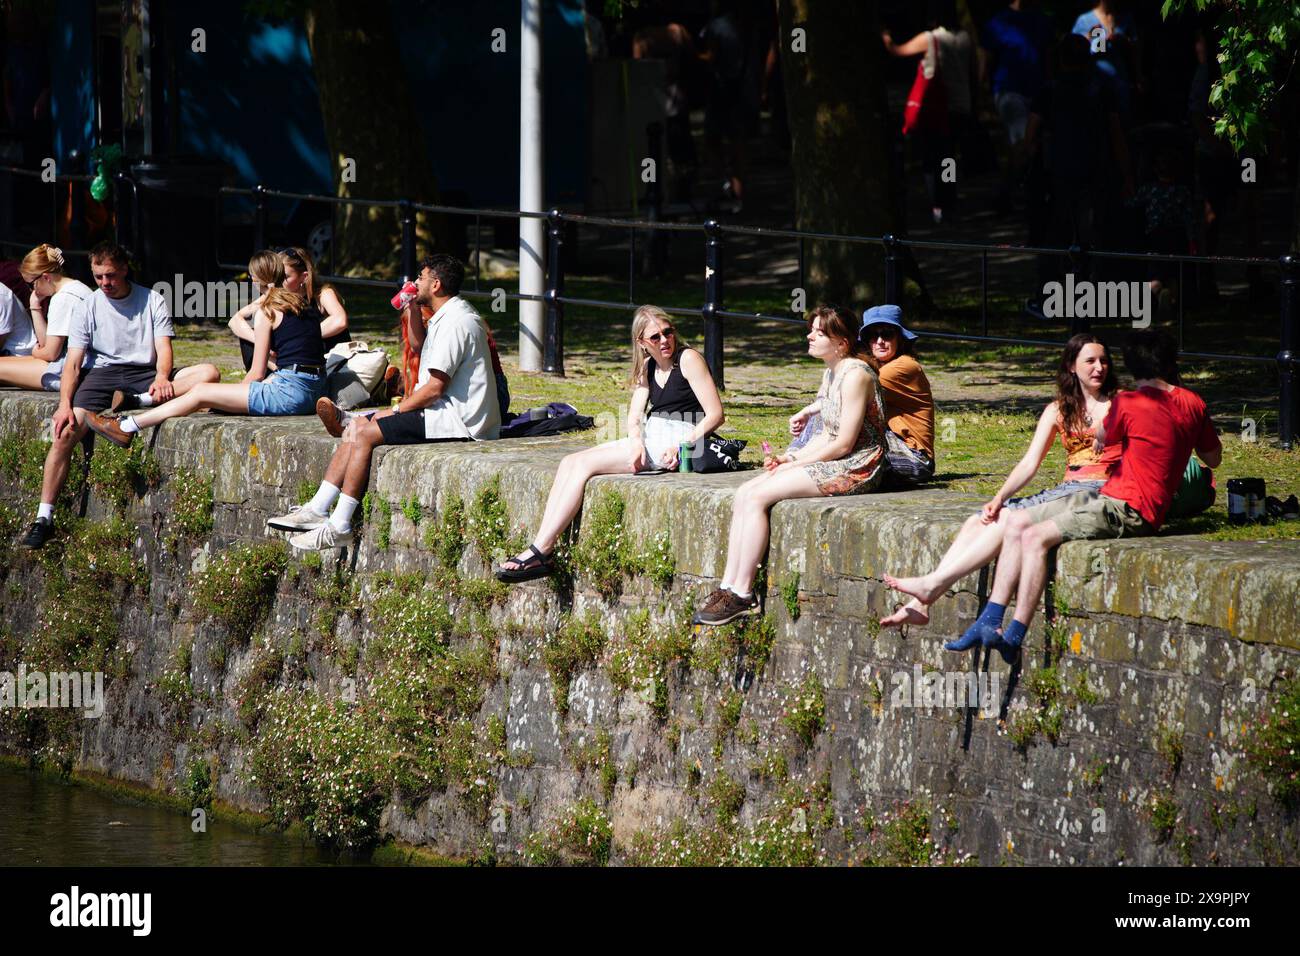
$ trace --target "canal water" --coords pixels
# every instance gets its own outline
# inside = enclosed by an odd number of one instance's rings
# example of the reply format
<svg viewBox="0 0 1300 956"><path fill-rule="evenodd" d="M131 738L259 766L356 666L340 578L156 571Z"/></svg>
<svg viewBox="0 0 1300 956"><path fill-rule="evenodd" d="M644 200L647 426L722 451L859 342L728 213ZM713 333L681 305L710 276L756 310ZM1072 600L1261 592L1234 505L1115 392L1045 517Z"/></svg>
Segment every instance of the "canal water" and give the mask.
<svg viewBox="0 0 1300 956"><path fill-rule="evenodd" d="M332 853L280 834L258 832L208 818L206 833L192 833L190 816L181 812L112 797L92 788L68 784L0 764L0 866L294 866L331 865L339 862Z"/></svg>

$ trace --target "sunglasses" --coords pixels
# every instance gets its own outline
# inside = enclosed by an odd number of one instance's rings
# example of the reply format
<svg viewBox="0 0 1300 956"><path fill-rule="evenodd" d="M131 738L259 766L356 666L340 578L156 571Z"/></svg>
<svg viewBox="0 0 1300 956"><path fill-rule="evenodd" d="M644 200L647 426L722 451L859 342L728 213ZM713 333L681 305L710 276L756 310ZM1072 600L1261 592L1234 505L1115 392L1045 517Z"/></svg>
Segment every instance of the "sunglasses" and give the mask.
<svg viewBox="0 0 1300 956"><path fill-rule="evenodd" d="M876 331L867 331L864 336L867 341L878 339L892 340L897 338L898 334L897 330L891 327L886 326L884 327L877 327Z"/></svg>
<svg viewBox="0 0 1300 956"><path fill-rule="evenodd" d="M657 343L662 339L666 339L675 335L675 329L668 327L657 333L646 336L646 340Z"/></svg>

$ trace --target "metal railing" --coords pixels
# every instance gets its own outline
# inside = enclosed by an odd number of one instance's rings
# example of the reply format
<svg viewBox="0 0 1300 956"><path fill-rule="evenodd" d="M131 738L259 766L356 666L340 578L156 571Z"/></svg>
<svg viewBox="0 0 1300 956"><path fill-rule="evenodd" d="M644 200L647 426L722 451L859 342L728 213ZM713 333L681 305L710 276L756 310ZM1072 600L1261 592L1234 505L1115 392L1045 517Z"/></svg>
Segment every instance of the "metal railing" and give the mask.
<svg viewBox="0 0 1300 956"><path fill-rule="evenodd" d="M473 299L504 295L511 300L544 302L543 369L552 374L564 375L564 311L566 306L622 310L635 307L637 234L673 233L696 233L703 239L704 293L700 308L668 307L668 314L701 317L704 328L704 356L719 388L725 387L724 330L726 320L770 322L801 325L803 320L792 315L728 310L725 304L726 236L743 236L796 242L798 249L799 287L804 289L809 241L878 246L883 252L883 302L901 303L905 274L916 251L953 252L980 257L980 332L927 330L924 334L932 338L1004 345L1057 346L1060 341L989 334L989 256L1062 256L1074 273L1087 276L1093 260L1177 264L1181 289L1187 267L1241 266L1278 269L1280 326L1275 355L1182 351L1186 358L1276 365L1280 382L1279 439L1284 449L1293 447L1300 424L1300 259L1287 254L1278 259L1220 256L1195 256L1107 251L1080 247L1060 248L905 239L890 235L864 236L722 224L712 219L702 223L664 222L658 201L650 204L651 219L633 220L578 214L552 209L548 212L489 209L418 203L407 200L373 200L274 190L259 184L253 188L220 187L215 204L217 264L222 270L243 271L245 264L221 262L219 242L225 196L241 196L253 199L253 248L266 248L269 222L268 199L280 199L329 204L336 240L338 207L350 204L396 210L400 235L400 260L403 279L415 276L417 252L415 217L420 212L473 218L475 243L474 287L461 293ZM547 252L544 291L540 294L484 290L481 284L483 219L545 219ZM566 225L627 229L629 240L627 297L624 302L566 295ZM129 175L119 172L115 182L130 189L127 243L138 243L139 187ZM323 279L373 287L391 287L391 281L325 274ZM1184 295L1178 297L1178 343L1185 345ZM0 172L41 179L41 172L0 165ZM54 236L58 234L60 211L55 187L51 223ZM87 182L89 175L60 175L57 182ZM1088 323L1075 320L1070 331L1084 330ZM5 238L0 246L24 245Z"/></svg>
<svg viewBox="0 0 1300 956"><path fill-rule="evenodd" d="M1068 260L1072 272L1086 277L1093 260L1177 264L1181 289L1187 267L1239 266L1279 269L1280 333L1276 355L1191 351L1180 351L1185 358L1276 365L1280 380L1279 439L1283 448L1292 448L1300 421L1300 260L1288 254L1279 258L1179 255L1098 250L1074 246L1065 248L905 239L890 235L864 236L722 224L714 219L701 223L622 219L565 212L555 208L547 212L484 209L415 203L405 200L378 201L271 190L259 185L252 189L222 188L221 194L250 196L255 201L254 246L264 248L268 222L267 198L280 198L340 205L354 204L399 210L403 279L412 277L416 270L415 211L474 217L475 255L474 287L461 294L482 299L493 294L480 288L483 218L540 218L546 221L547 246L545 288L541 295L505 292L507 299L545 302L543 369L548 373L564 375L564 311L566 306L622 310L635 307L637 233L696 233L702 235L705 282L700 308L667 307L668 314L702 317L704 328L704 356L719 388L725 387L724 320L758 321L803 325L801 317L726 309L724 237L731 235L793 240L798 246L799 286L804 288L809 241L825 241L878 246L884 251L883 302L901 303L907 260L914 250L954 252L980 257L980 333L928 330L926 337L1003 345L1058 346L1059 340L989 335L989 255L1052 256ZM628 295L625 301L584 298L565 294L565 225L626 229L628 233ZM392 282L326 274L326 280L389 287ZM1185 340L1185 295L1178 296L1178 342L1181 350ZM1073 320L1070 331L1086 330L1088 322ZM221 268L239 270L243 265L221 262Z"/></svg>

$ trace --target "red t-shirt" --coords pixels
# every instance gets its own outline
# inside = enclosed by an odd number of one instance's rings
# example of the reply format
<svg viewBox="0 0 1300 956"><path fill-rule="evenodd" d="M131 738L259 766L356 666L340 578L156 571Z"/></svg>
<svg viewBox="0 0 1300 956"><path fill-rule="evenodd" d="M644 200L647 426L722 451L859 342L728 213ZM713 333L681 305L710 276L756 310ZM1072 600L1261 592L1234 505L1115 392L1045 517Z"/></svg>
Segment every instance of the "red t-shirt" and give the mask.
<svg viewBox="0 0 1300 956"><path fill-rule="evenodd" d="M1107 446L1121 444L1120 460L1100 493L1130 504L1150 524L1157 529L1162 525L1193 450L1205 457L1221 447L1217 433L1208 415L1204 401L1195 393L1180 387L1167 391L1152 387L1144 387L1136 391L1122 391L1115 396L1103 426Z"/></svg>

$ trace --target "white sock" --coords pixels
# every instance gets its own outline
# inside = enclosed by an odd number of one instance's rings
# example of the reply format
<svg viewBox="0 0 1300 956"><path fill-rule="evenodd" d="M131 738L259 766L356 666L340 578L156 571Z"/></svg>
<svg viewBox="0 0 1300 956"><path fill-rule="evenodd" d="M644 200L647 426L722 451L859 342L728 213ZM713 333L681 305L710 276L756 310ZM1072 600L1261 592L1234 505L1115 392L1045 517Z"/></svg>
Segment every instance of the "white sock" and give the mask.
<svg viewBox="0 0 1300 956"><path fill-rule="evenodd" d="M50 503L46 503L42 502L38 508L37 520L44 520L52 522L54 511L54 505Z"/></svg>
<svg viewBox="0 0 1300 956"><path fill-rule="evenodd" d="M350 530L353 516L360 501L350 496L340 494L338 501L329 520L330 524L336 532L342 533Z"/></svg>
<svg viewBox="0 0 1300 956"><path fill-rule="evenodd" d="M720 585L720 590L730 590L732 589L730 584L724 580Z"/></svg>
<svg viewBox="0 0 1300 956"><path fill-rule="evenodd" d="M306 505L307 509L319 515L328 515L330 510L340 493L340 488L328 482L323 481L314 496Z"/></svg>
<svg viewBox="0 0 1300 956"><path fill-rule="evenodd" d="M744 593L738 591L733 588L731 592L738 597L744 600L749 600L752 596L752 591L742 592Z"/></svg>
<svg viewBox="0 0 1300 956"><path fill-rule="evenodd" d="M140 407L144 408L151 407L155 404L152 394L147 391L136 394L135 398Z"/></svg>
<svg viewBox="0 0 1300 956"><path fill-rule="evenodd" d="M123 432L130 434L140 431L140 427L132 416L128 416L119 421L119 426Z"/></svg>

